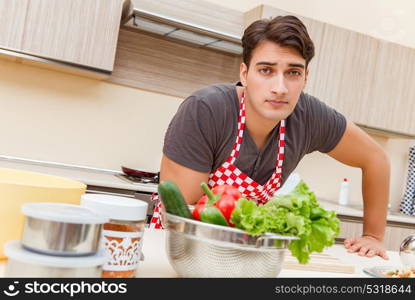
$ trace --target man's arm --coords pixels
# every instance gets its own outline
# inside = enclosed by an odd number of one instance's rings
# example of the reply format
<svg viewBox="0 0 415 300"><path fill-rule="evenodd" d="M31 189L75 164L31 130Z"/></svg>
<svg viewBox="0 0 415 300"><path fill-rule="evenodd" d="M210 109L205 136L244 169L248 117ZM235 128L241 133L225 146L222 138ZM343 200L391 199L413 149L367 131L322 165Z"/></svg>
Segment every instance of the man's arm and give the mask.
<svg viewBox="0 0 415 300"><path fill-rule="evenodd" d="M338 144L328 155L341 162L350 166L362 168L362 190L364 205L363 232L362 237L356 238L349 238L345 240L345 247L349 249L349 252L359 252L359 255L371 257L377 255L387 259L387 255L383 246L383 241L386 223L387 208L389 193L390 166L388 157L381 147L361 129L348 120L345 133Z"/></svg>
<svg viewBox="0 0 415 300"><path fill-rule="evenodd" d="M183 166L173 161L163 154L160 171L160 182L170 180L175 182L181 191L185 199L188 204L195 204L198 200L203 194L203 192L200 186L202 182L207 182L209 177L209 173L199 172Z"/></svg>

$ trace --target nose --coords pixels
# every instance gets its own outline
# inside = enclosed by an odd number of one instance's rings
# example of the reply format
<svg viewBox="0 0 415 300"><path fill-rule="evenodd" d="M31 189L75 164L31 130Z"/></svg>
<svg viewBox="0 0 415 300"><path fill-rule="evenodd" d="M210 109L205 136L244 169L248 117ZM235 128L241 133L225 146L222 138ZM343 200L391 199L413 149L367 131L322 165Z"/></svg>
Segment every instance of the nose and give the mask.
<svg viewBox="0 0 415 300"><path fill-rule="evenodd" d="M274 80L272 80L271 92L278 95L282 95L287 93L288 91L285 82L284 76L281 74L280 74L276 76L275 75Z"/></svg>

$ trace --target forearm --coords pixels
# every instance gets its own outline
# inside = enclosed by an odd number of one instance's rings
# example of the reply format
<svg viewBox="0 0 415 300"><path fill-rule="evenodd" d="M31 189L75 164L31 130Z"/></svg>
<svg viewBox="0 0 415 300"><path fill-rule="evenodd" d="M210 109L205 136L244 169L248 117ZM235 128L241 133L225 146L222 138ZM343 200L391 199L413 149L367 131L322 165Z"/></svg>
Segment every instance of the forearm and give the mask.
<svg viewBox="0 0 415 300"><path fill-rule="evenodd" d="M200 186L201 182L207 182L210 174L196 171L183 166L175 162L167 157L168 156L163 155L161 163L160 172L160 182L168 180L176 183L183 195L185 199L188 204L195 204L198 200L203 194L203 192Z"/></svg>
<svg viewBox="0 0 415 300"><path fill-rule="evenodd" d="M374 237L383 242L386 223L387 207L389 199L390 164L388 158L384 152L380 151L379 153L374 154L369 162L362 169L362 192L364 204L363 235L366 235Z"/></svg>

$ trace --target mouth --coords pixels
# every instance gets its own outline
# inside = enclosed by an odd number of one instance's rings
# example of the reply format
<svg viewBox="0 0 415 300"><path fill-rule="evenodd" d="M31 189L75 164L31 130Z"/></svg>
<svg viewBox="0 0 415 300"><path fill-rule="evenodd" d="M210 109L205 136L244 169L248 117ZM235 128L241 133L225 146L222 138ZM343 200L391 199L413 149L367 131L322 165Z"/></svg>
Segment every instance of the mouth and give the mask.
<svg viewBox="0 0 415 300"><path fill-rule="evenodd" d="M269 104L273 107L278 108L284 106L288 104L288 101L276 100L266 100L265 102Z"/></svg>

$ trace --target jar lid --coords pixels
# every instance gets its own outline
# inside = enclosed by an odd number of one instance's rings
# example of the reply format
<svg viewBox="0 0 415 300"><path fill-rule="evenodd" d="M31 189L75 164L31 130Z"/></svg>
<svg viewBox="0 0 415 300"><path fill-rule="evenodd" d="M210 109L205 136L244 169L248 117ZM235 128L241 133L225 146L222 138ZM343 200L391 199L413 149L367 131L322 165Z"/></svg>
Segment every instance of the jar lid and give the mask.
<svg viewBox="0 0 415 300"><path fill-rule="evenodd" d="M72 256L69 257L65 256L54 256L42 254L30 251L24 248L19 240L14 240L6 243L4 250L5 255L10 259L30 264L36 264L46 266L61 268L83 268L90 267L99 266L104 264L110 259L108 255L105 251L99 251L93 255L76 257Z"/></svg>
<svg viewBox="0 0 415 300"><path fill-rule="evenodd" d="M99 214L88 208L77 205L60 203L48 202L42 202L38 203L26 203L22 205L21 210L24 215L35 218L45 220L59 222L81 224L103 224L108 222L108 217L103 216Z"/></svg>
<svg viewBox="0 0 415 300"><path fill-rule="evenodd" d="M141 200L124 197L100 194L91 194L82 194L81 201L81 205L87 207L96 212L103 215L115 220L134 221L141 221L146 219L148 204Z"/></svg>

